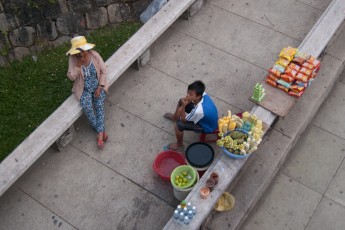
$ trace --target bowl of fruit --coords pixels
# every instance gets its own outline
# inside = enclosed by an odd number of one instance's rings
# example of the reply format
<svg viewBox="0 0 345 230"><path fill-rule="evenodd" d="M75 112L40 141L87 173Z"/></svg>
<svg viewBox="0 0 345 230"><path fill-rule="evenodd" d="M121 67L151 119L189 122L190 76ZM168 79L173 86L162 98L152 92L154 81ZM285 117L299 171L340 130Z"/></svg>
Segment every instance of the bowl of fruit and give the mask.
<svg viewBox="0 0 345 230"><path fill-rule="evenodd" d="M223 152L231 158L236 159L242 159L247 157L253 152L258 149L257 148L258 143L255 140L246 130L242 129L236 129L232 131L229 131L222 136L217 142L217 144L223 151Z"/></svg>
<svg viewBox="0 0 345 230"><path fill-rule="evenodd" d="M190 187L194 185L194 184L197 179L197 173L195 169L190 166L186 165L181 165L174 169L170 177L171 182L173 186L174 187L180 189L185 189Z"/></svg>

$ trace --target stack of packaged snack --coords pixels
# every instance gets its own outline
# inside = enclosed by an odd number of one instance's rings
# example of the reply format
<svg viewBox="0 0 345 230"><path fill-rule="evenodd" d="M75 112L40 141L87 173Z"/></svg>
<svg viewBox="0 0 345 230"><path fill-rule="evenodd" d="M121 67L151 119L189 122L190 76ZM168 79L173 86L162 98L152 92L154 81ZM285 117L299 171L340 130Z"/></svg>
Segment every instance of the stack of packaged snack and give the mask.
<svg viewBox="0 0 345 230"><path fill-rule="evenodd" d="M266 81L271 86L279 88L287 93L292 96L299 97L303 94L305 89L311 84L320 68L320 61L311 55L307 55L299 51L295 48L289 46L289 47L283 49L279 54L279 58L272 68L269 71Z"/></svg>

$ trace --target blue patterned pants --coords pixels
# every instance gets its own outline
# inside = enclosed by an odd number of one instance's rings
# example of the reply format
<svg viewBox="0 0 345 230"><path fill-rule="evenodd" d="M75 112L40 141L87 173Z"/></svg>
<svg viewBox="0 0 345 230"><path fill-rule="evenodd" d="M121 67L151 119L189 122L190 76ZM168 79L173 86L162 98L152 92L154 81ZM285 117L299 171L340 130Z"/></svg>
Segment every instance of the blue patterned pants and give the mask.
<svg viewBox="0 0 345 230"><path fill-rule="evenodd" d="M98 133L103 132L105 131L104 120L104 106L105 94L104 90L103 90L98 98L95 97L93 92L89 92L88 90L84 90L81 97L80 102L83 109L88 119L92 126L96 131Z"/></svg>

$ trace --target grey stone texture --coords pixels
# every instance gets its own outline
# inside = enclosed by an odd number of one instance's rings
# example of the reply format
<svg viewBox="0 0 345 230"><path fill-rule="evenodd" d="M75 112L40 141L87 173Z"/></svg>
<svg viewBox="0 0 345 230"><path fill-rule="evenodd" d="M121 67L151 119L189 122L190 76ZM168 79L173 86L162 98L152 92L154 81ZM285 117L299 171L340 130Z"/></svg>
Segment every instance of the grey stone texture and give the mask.
<svg viewBox="0 0 345 230"><path fill-rule="evenodd" d="M55 22L51 21L44 21L44 22L37 24L37 35L40 37L50 40L54 40L58 37L58 33Z"/></svg>
<svg viewBox="0 0 345 230"><path fill-rule="evenodd" d="M143 0L139 1L133 2L132 7L133 5L133 13L135 18L139 18L141 13L143 12L150 3L153 0Z"/></svg>
<svg viewBox="0 0 345 230"><path fill-rule="evenodd" d="M68 4L71 11L80 12L82 12L83 13L92 8L92 1L90 0L82 0L84 1L76 0L68 0Z"/></svg>
<svg viewBox="0 0 345 230"><path fill-rule="evenodd" d="M65 13L69 11L68 9L68 5L66 0L58 0L59 5L61 12L61 13Z"/></svg>
<svg viewBox="0 0 345 230"><path fill-rule="evenodd" d="M19 20L14 16L10 14L2 13L0 13L0 29L1 31L6 32L12 29L14 29L19 26Z"/></svg>
<svg viewBox="0 0 345 230"><path fill-rule="evenodd" d="M22 60L22 58L30 54L30 49L26 47L15 47L10 51L11 53L12 58L16 59L17 60Z"/></svg>
<svg viewBox="0 0 345 230"><path fill-rule="evenodd" d="M4 10L4 9L1 2L0 3L0 12L1 14Z"/></svg>
<svg viewBox="0 0 345 230"><path fill-rule="evenodd" d="M103 27L108 24L108 17L107 10L105 7L102 7L98 8L94 8L89 10L86 14L86 24L88 29L97 29Z"/></svg>
<svg viewBox="0 0 345 230"><path fill-rule="evenodd" d="M119 0L95 0L96 5L99 6L106 6L111 4L118 3L121 1Z"/></svg>
<svg viewBox="0 0 345 230"><path fill-rule="evenodd" d="M113 5L109 5L107 8L109 20L110 23L115 23L122 22L123 20L120 10L120 5L118 4L111 4Z"/></svg>
<svg viewBox="0 0 345 230"><path fill-rule="evenodd" d="M74 12L67 12L69 13L62 14L57 20L56 25L59 32L64 35L73 35L77 33L84 32L85 30L86 24L85 20L82 16L82 14Z"/></svg>
<svg viewBox="0 0 345 230"><path fill-rule="evenodd" d="M130 4L126 3L120 3L120 10L123 20L129 20L133 19L133 14L131 10Z"/></svg>
<svg viewBox="0 0 345 230"><path fill-rule="evenodd" d="M19 27L21 28L11 31L9 34L10 41L13 46L23 46L28 47L34 44L34 40L36 36L36 30L32 27Z"/></svg>
<svg viewBox="0 0 345 230"><path fill-rule="evenodd" d="M5 54L7 49L8 49L10 45L7 35L5 33L1 33L0 31L0 51L3 56Z"/></svg>

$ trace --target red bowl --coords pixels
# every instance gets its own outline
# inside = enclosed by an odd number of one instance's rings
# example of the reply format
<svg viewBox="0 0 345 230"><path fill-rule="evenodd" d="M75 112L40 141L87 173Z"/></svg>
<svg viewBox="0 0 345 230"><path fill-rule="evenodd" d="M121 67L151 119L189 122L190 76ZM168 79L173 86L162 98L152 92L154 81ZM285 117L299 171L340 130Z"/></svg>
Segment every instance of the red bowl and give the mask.
<svg viewBox="0 0 345 230"><path fill-rule="evenodd" d="M157 155L153 163L153 170L164 180L170 180L170 176L173 170L177 167L181 165L185 165L185 160L184 156L180 153L173 151L169 150L161 152Z"/></svg>

